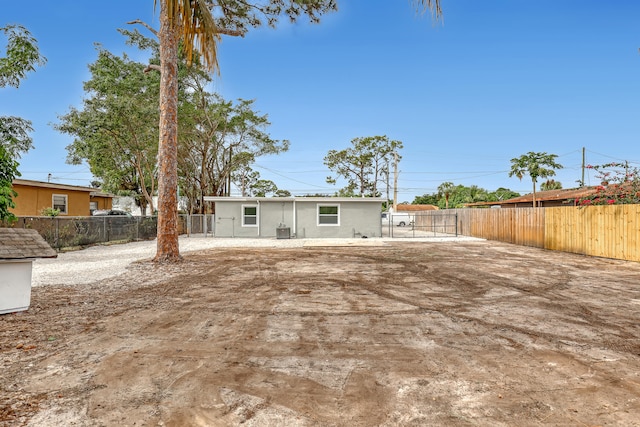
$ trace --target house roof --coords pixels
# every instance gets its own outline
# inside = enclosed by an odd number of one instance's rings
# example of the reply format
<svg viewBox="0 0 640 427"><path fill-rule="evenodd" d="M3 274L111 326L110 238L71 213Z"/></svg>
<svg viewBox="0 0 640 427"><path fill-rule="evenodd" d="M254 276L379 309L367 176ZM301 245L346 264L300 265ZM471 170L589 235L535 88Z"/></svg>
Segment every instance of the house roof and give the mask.
<svg viewBox="0 0 640 427"><path fill-rule="evenodd" d="M13 185L19 185L35 187L48 188L63 190L89 192L90 196L109 197L115 197L115 195L108 193L104 193L98 188L79 186L64 184L31 180L17 179L13 179Z"/></svg>
<svg viewBox="0 0 640 427"><path fill-rule="evenodd" d="M434 205L426 204L400 204L396 206L396 212L417 211L422 211L439 210L439 207Z"/></svg>
<svg viewBox="0 0 640 427"><path fill-rule="evenodd" d="M0 228L0 259L20 259L43 258L53 258L57 257L57 253L44 239L36 230L32 229Z"/></svg>
<svg viewBox="0 0 640 427"><path fill-rule="evenodd" d="M329 203L352 202L368 202L381 203L387 200L382 198L362 197L356 197L352 198L348 197L237 197L215 196L205 196L203 200L211 202L261 202L312 202Z"/></svg>
<svg viewBox="0 0 640 427"><path fill-rule="evenodd" d="M591 195L597 190L593 187L582 187L584 188L549 190L536 192L536 201L548 201L571 200L577 199ZM532 203L533 201L533 192L525 195L514 198L501 201L480 202L465 204L466 207L481 206L485 206L509 204Z"/></svg>

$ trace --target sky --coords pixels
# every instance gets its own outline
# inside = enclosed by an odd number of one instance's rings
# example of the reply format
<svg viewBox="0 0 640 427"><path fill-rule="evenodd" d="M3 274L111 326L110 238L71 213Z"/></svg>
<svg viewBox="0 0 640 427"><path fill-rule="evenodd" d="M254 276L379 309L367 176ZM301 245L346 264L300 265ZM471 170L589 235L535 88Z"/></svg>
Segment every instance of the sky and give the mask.
<svg viewBox="0 0 640 427"><path fill-rule="evenodd" d="M326 177L332 174L322 162L328 151L348 148L354 138L383 135L403 143L398 176L398 202L412 202L416 196L434 193L442 182L481 187L491 192L503 186L525 195L533 190L530 178L508 177L512 159L531 151L555 154L562 167L553 178L567 188L576 187L583 174L582 163L596 165L620 160L640 168L640 0L559 0L442 0L444 18L436 23L429 14L418 14L410 0L338 0L338 11L324 16L318 25L303 19L292 25L284 18L277 28L252 29L245 38L225 37L219 46L220 75L215 75L211 89L228 100L253 99L256 112L267 115L271 124L266 130L272 138L290 140L288 153L258 158L254 169L293 195L333 194L346 183L326 184ZM0 88L0 115L15 115L32 121L34 148L19 160L22 178L87 186L93 178L87 165L66 165L66 148L73 140L50 126L72 107L82 106L83 82L89 79L88 65L97 59L96 42L117 54L126 52L144 63L147 54L130 50L116 28L133 28L127 22L138 18L158 28L152 0L111 0L107 2L68 0L33 0L28 3L0 0L0 25L21 24L35 36L48 64L27 76L19 88ZM594 171L585 171L585 184L598 184ZM0 56L4 56L6 40L0 35Z"/></svg>

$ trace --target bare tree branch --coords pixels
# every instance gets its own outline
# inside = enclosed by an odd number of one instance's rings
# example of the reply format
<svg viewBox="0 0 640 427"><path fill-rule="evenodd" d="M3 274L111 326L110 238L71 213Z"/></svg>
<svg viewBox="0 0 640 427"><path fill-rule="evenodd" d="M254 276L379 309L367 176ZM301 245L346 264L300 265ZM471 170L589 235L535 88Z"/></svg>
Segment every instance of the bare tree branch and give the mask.
<svg viewBox="0 0 640 427"><path fill-rule="evenodd" d="M219 28L217 28L217 33L230 36L236 37L241 36L239 37L244 37L244 33L238 30ZM138 19L131 21L127 22L127 24L139 24L145 27L157 37L158 35L156 30L146 23Z"/></svg>
<svg viewBox="0 0 640 427"><path fill-rule="evenodd" d="M158 37L158 32L152 27L146 23L138 19L135 20L127 22L127 24L139 24L145 27L157 37Z"/></svg>
<svg viewBox="0 0 640 427"><path fill-rule="evenodd" d="M151 70L155 70L159 72L161 71L161 67L159 65L155 64L148 64L146 68L143 71L145 74L151 71Z"/></svg>
<svg viewBox="0 0 640 427"><path fill-rule="evenodd" d="M218 28L217 32L220 34L225 35L237 37L244 37L244 33L238 30L237 30Z"/></svg>

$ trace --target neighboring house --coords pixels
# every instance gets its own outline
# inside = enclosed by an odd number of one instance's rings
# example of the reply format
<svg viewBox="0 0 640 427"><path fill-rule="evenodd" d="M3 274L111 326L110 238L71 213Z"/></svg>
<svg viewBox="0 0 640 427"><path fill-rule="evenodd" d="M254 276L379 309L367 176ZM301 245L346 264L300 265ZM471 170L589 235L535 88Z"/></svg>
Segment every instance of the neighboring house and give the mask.
<svg viewBox="0 0 640 427"><path fill-rule="evenodd" d="M130 196L115 196L113 199L113 209L119 209L130 213L134 216L152 216L157 214L151 211L150 206L147 206L146 211L143 215L142 209L137 205L135 199ZM178 211L187 211L187 201L185 197L179 196L178 199ZM154 206L154 210L157 210L158 204L158 196L153 196L152 198Z"/></svg>
<svg viewBox="0 0 640 427"><path fill-rule="evenodd" d="M204 201L215 202L215 237L225 237L332 238L381 237L382 233L381 219L380 215L384 199L378 198L301 197L290 197L272 198L260 197L250 198L205 196Z"/></svg>
<svg viewBox="0 0 640 427"><path fill-rule="evenodd" d="M592 187L583 187L585 188L550 190L536 192L536 206L541 207L576 206L576 200L593 194L597 191ZM465 204L465 207L470 207L474 208L481 207L491 207L512 208L533 207L533 192L526 195L502 201L480 202Z"/></svg>
<svg viewBox="0 0 640 427"><path fill-rule="evenodd" d="M45 208L60 209L60 215L73 216L89 216L93 210L102 209L111 209L113 195L105 193L95 188L53 183L19 179L15 179L13 183L13 190L18 194L13 199L16 207L10 210L15 216L40 216Z"/></svg>

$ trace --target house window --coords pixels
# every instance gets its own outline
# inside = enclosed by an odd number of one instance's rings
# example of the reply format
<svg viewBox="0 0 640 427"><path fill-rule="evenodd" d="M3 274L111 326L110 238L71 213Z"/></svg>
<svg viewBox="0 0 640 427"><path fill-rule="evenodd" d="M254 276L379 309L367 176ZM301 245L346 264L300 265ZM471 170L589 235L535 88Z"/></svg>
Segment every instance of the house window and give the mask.
<svg viewBox="0 0 640 427"><path fill-rule="evenodd" d="M90 211L91 213L96 210L98 209L98 202L90 202Z"/></svg>
<svg viewBox="0 0 640 427"><path fill-rule="evenodd" d="M67 214L68 212L68 196L66 195L53 194L52 197L52 201L53 209L56 209L60 211L60 214Z"/></svg>
<svg viewBox="0 0 640 427"><path fill-rule="evenodd" d="M242 226L252 227L256 227L258 224L258 205L242 205Z"/></svg>
<svg viewBox="0 0 640 427"><path fill-rule="evenodd" d="M339 205L318 205L318 226L329 226L340 225L339 216Z"/></svg>

